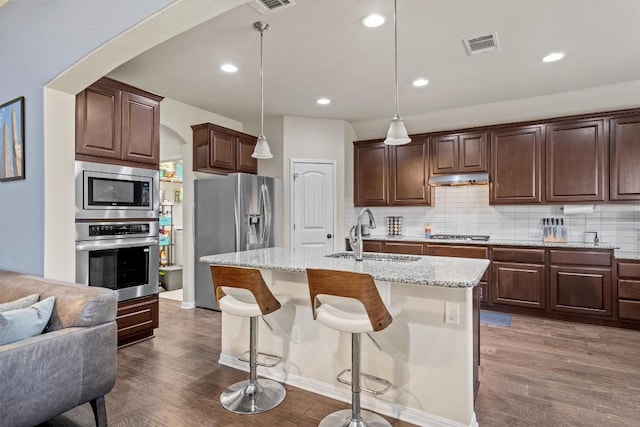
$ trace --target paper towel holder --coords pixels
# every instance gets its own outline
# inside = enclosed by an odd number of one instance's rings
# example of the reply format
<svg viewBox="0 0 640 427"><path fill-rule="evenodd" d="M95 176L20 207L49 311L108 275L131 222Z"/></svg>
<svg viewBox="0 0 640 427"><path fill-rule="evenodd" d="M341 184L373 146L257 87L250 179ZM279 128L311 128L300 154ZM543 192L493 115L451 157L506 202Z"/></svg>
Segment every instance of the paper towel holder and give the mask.
<svg viewBox="0 0 640 427"><path fill-rule="evenodd" d="M565 215L593 214L595 209L595 204L586 205L582 204L580 205L564 205L561 209Z"/></svg>

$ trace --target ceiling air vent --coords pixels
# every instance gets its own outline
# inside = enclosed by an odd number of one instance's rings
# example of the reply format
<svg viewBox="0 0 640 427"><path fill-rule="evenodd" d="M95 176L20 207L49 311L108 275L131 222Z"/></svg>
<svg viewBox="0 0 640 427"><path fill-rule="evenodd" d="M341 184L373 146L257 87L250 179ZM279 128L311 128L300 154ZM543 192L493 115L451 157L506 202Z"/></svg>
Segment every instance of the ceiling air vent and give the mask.
<svg viewBox="0 0 640 427"><path fill-rule="evenodd" d="M495 51L499 49L497 33L495 32L490 34L467 39L463 40L469 56L471 55Z"/></svg>
<svg viewBox="0 0 640 427"><path fill-rule="evenodd" d="M271 10L277 9L289 6L296 4L295 0L250 0L249 3L252 7L262 14L266 13Z"/></svg>

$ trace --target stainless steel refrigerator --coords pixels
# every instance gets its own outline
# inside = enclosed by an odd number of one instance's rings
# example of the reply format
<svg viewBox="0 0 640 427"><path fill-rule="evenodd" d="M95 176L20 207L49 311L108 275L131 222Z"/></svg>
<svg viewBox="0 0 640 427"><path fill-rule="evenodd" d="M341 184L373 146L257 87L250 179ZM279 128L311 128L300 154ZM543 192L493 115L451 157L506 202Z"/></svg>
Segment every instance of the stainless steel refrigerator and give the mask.
<svg viewBox="0 0 640 427"><path fill-rule="evenodd" d="M194 182L195 196L195 234L194 238L195 252L195 306L212 309L217 309L209 266L198 261L201 256L277 246L282 246L283 193L281 180L273 178L240 173L223 177L208 179L199 179Z"/></svg>

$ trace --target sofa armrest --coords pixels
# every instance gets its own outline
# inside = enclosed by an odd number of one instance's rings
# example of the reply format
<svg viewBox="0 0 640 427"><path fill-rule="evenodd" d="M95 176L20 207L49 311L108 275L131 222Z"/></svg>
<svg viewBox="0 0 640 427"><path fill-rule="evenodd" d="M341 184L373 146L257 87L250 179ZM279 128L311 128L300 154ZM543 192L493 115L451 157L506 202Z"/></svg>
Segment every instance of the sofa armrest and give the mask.
<svg viewBox="0 0 640 427"><path fill-rule="evenodd" d="M0 302L10 301L34 293L38 293L42 299L52 296L56 297L55 307L48 327L49 331L72 327L88 327L114 321L117 313L117 296L115 291L104 288L87 286L47 279L0 270Z"/></svg>
<svg viewBox="0 0 640 427"><path fill-rule="evenodd" d="M116 377L117 353L117 327L114 321L94 327L80 327L66 328L27 339L0 346L0 407L3 413L0 419L0 427L32 426L47 420L78 405L107 394L113 387Z"/></svg>

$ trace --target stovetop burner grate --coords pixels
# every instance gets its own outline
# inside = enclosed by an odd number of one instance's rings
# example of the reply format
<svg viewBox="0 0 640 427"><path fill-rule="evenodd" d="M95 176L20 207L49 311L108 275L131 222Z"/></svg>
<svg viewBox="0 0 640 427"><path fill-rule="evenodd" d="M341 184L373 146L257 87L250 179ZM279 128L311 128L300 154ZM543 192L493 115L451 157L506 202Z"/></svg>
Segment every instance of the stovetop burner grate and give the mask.
<svg viewBox="0 0 640 427"><path fill-rule="evenodd" d="M483 241L488 241L491 237L487 235L460 235L438 234L434 234L429 238L439 240L460 240Z"/></svg>

